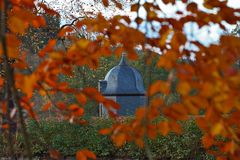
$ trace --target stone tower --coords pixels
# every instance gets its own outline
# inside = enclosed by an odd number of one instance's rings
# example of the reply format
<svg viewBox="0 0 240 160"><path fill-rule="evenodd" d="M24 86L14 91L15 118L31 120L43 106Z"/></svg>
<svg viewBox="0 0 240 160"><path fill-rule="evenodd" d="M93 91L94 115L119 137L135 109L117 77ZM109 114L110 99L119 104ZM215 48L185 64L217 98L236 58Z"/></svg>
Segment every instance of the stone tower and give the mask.
<svg viewBox="0 0 240 160"><path fill-rule="evenodd" d="M106 75L104 80L99 80L99 90L106 98L111 99L115 101L119 104L120 104L121 108L117 111L118 115L124 116L127 115L132 115L135 113L135 109L140 106L145 105L146 102L144 86L142 77L140 73L134 68L128 65L126 59L125 54L122 55L122 56L119 64L111 69ZM102 104L100 104L99 107L99 116L105 117L109 117L106 110Z"/></svg>

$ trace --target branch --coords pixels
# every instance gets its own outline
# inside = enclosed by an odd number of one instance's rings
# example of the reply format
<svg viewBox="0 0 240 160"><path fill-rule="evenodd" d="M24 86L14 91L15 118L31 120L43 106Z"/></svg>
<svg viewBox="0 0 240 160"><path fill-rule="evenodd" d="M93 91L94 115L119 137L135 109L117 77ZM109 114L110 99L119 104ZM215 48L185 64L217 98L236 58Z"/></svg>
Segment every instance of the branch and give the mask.
<svg viewBox="0 0 240 160"><path fill-rule="evenodd" d="M76 21L77 21L81 18L86 18L83 16L79 17L78 17L74 19L71 23L65 24L60 27L59 31L68 26L73 26Z"/></svg>
<svg viewBox="0 0 240 160"><path fill-rule="evenodd" d="M25 145L26 149L27 155L29 159L30 160L32 159L32 155L31 148L26 127L25 120L24 122L23 112L18 100L17 95L17 91L15 86L14 79L13 71L9 63L8 62L7 43L6 42L6 27L7 21L6 23L7 15L7 11L9 3L8 0L4 0L4 7L1 14L2 23L1 28L1 41L3 49L3 55L4 65L6 73L6 77L8 85L7 84L8 88L11 92L14 104L18 110L19 111L18 113L20 122Z"/></svg>

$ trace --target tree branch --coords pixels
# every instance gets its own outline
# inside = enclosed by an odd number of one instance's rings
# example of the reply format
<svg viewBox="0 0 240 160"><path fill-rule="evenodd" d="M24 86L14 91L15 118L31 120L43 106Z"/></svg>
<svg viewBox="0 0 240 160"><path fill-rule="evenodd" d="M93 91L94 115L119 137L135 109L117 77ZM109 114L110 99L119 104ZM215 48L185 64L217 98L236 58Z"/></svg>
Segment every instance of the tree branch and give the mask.
<svg viewBox="0 0 240 160"><path fill-rule="evenodd" d="M17 97L17 91L15 86L14 79L13 71L9 63L8 62L7 43L6 42L6 28L7 20L6 22L7 16L7 12L9 3L8 0L4 0L4 7L1 14L2 23L1 28L1 41L3 49L3 53L4 67L6 74L6 80L8 88L11 92L13 100L14 105L18 110L19 111L18 114L21 126L22 133L24 138L25 147L26 149L27 155L29 159L30 160L32 159L32 155L31 148L28 135L26 128L26 125L24 120L23 113L22 109L19 103L19 101Z"/></svg>

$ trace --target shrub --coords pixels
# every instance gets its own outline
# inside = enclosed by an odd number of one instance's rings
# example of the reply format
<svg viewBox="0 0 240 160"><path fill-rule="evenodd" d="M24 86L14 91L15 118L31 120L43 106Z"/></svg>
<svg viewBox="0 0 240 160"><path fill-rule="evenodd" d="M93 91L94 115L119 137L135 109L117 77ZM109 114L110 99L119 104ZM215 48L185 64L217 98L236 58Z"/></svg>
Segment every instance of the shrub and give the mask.
<svg viewBox="0 0 240 160"><path fill-rule="evenodd" d="M94 121L92 120L89 125L83 126L75 124L71 124L67 122L47 121L40 121L39 126L33 121L29 121L27 126L33 150L34 156L45 156L47 153L50 146L58 150L65 156L74 156L78 150L86 148L93 151L98 157L105 158L112 157L121 158L144 159L146 158L146 154L144 149L140 149L133 143L129 143L119 148L115 148L109 137L98 134L98 130L101 128L107 127L111 125L111 121L106 119L96 118ZM182 123L184 131L181 135L177 135L171 132L168 136L163 136L159 135L155 140L147 140L147 142L154 159L167 159L172 160L181 159L188 160L215 159L206 153L201 144L201 137L202 133L196 125L194 119L186 122ZM23 140L21 136L17 138L17 143L22 144ZM0 146L7 145L2 143L2 138L1 141ZM19 150L24 150L21 148L16 148ZM17 145L20 147L23 145Z"/></svg>

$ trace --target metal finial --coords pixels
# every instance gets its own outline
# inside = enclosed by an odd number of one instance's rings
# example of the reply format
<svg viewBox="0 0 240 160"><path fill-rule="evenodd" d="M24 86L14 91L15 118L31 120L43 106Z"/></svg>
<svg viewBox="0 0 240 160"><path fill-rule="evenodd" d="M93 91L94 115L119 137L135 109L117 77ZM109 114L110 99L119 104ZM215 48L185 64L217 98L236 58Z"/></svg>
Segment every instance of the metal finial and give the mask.
<svg viewBox="0 0 240 160"><path fill-rule="evenodd" d="M127 65L126 54L127 53L122 53L121 59L119 65Z"/></svg>

